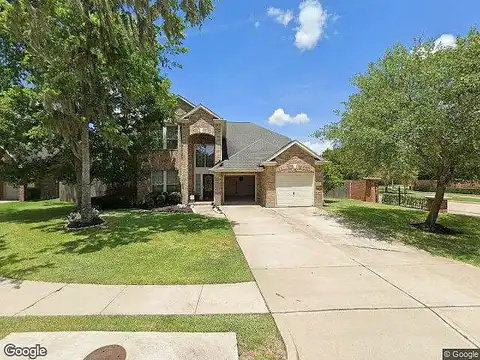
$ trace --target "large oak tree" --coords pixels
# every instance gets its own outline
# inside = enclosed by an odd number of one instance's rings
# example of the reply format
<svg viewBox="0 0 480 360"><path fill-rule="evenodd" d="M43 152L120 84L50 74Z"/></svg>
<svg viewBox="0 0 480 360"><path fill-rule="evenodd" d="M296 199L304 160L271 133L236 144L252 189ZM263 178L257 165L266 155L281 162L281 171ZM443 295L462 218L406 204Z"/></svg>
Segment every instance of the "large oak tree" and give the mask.
<svg viewBox="0 0 480 360"><path fill-rule="evenodd" d="M426 221L429 230L435 230L440 207L447 186L453 179L455 174L465 170L479 173L480 162L480 33L473 28L466 36L458 37L456 46L446 48L440 43L432 41L418 41L413 50L399 44L387 51L383 58L370 65L365 73L354 77L353 84L358 90L346 103L339 122L325 127L316 135L335 141L336 146L341 148L346 160L361 173L372 173L409 174L421 170L430 172L437 181L436 195Z"/></svg>
<svg viewBox="0 0 480 360"><path fill-rule="evenodd" d="M180 46L187 25L200 25L213 8L212 0L48 0L44 1L14 0L10 1L2 0L0 4L1 22L14 43L21 45L26 52L31 84L41 95L43 105L51 120L50 125L67 140L76 159L77 181L81 186L80 211L84 223L91 222L90 175L91 160L90 151L90 136L92 131L100 131L114 141L127 143L128 139L122 136L121 125L115 121L112 97L120 97L132 107L141 102L144 94L152 94L159 78L159 69L164 59L161 53Z"/></svg>

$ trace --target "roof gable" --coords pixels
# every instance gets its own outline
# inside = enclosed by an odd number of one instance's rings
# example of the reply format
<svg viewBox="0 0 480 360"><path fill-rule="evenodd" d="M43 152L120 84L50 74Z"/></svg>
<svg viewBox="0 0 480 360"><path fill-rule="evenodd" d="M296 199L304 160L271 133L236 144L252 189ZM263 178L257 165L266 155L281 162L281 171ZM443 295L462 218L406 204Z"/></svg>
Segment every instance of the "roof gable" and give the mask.
<svg viewBox="0 0 480 360"><path fill-rule="evenodd" d="M322 157L316 153L300 142L296 140L293 140L268 158L263 162L268 162L273 160L274 159L279 155L288 149L295 145L296 145L319 161Z"/></svg>
<svg viewBox="0 0 480 360"><path fill-rule="evenodd" d="M189 117L198 111L202 110L210 114L214 117L218 119L221 119L221 117L205 106L201 104L200 104L194 108L190 111L185 114L184 114L182 118L184 119Z"/></svg>

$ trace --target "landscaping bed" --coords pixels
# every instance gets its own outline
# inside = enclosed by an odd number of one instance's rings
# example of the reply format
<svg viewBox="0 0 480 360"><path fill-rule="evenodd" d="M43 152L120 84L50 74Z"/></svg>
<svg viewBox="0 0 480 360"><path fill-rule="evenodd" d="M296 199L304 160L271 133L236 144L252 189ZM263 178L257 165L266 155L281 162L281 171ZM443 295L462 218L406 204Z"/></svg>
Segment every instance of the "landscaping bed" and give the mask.
<svg viewBox="0 0 480 360"><path fill-rule="evenodd" d="M69 231L65 227L66 217L72 210L71 204L54 201L0 203L0 276L13 278L56 282L110 284L180 284L233 283L253 280L251 272L238 245L230 224L226 219L210 218L190 213L174 213L134 210L104 212L100 215L106 222L103 226Z"/></svg>
<svg viewBox="0 0 480 360"><path fill-rule="evenodd" d="M391 241L396 240L429 252L435 255L448 257L480 266L480 218L462 215L446 214L439 214L438 227L446 230L441 233L433 233L421 230L422 224L425 220L428 213L423 211L380 204L376 204L350 200L332 200L326 200L324 209L330 213L340 217L340 221L355 231L368 231L379 240Z"/></svg>
<svg viewBox="0 0 480 360"><path fill-rule="evenodd" d="M27 332L74 331L122 331L129 332L134 331L157 332L235 332L237 336L238 348L240 360L287 360L285 348L272 316L268 314L263 315L216 315L194 316L78 316L64 317L60 316L42 317L0 317L0 339L14 332Z"/></svg>

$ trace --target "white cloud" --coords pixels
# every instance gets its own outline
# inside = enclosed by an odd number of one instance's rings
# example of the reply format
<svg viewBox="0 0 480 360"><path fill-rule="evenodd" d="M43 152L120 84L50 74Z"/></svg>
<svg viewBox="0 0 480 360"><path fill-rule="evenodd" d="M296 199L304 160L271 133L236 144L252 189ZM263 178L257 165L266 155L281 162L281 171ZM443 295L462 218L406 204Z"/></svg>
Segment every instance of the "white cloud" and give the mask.
<svg viewBox="0 0 480 360"><path fill-rule="evenodd" d="M434 43L434 51L442 50L443 49L456 48L457 46L457 41L456 37L452 34L442 34Z"/></svg>
<svg viewBox="0 0 480 360"><path fill-rule="evenodd" d="M320 155L327 149L331 149L333 145L332 146L332 142L326 141L328 142L320 142L306 141L301 142L306 146L312 150L316 153Z"/></svg>
<svg viewBox="0 0 480 360"><path fill-rule="evenodd" d="M283 10L278 8L270 7L269 7L267 11L267 15L271 17L277 22L285 26L287 26L290 22L294 18L293 13L291 10Z"/></svg>
<svg viewBox="0 0 480 360"><path fill-rule="evenodd" d="M285 112L282 108L278 108L280 109L275 110L273 114L270 117L268 122L271 124L275 125L282 126L289 123L292 124L301 124L310 122L308 115L304 113L300 113L292 117L292 116L286 113Z"/></svg>
<svg viewBox="0 0 480 360"><path fill-rule="evenodd" d="M257 21L254 23L254 27L257 28L261 27L260 26L260 22L258 21Z"/></svg>
<svg viewBox="0 0 480 360"><path fill-rule="evenodd" d="M331 22L334 23L338 21L341 17L340 15L336 14L332 14L330 15L329 15L331 19Z"/></svg>
<svg viewBox="0 0 480 360"><path fill-rule="evenodd" d="M303 50L313 49L322 37L326 26L329 14L322 7L319 1L315 0L305 0L299 5L300 11L298 19L299 25L296 30L295 43L296 47Z"/></svg>

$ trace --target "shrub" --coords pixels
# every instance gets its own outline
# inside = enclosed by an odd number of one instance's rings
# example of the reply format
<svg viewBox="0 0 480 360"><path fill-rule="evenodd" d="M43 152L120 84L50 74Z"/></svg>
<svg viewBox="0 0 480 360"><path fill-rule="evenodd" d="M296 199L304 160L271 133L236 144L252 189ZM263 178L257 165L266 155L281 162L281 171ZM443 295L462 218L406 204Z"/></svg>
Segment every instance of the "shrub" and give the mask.
<svg viewBox="0 0 480 360"><path fill-rule="evenodd" d="M480 188L462 188L448 187L446 190L447 193L451 193L468 194L480 195ZM421 186L417 186L413 187L414 192L415 191L428 192L436 192L436 188L435 186L423 185Z"/></svg>
<svg viewBox="0 0 480 360"><path fill-rule="evenodd" d="M91 199L93 207L103 210L114 209L123 209L130 208L134 206L134 200L132 196L114 195L106 195L104 196L94 197Z"/></svg>
<svg viewBox="0 0 480 360"><path fill-rule="evenodd" d="M178 192L173 192L169 194L167 198L167 203L170 205L176 205L181 203L182 201L181 194Z"/></svg>
<svg viewBox="0 0 480 360"><path fill-rule="evenodd" d="M73 229L91 226L96 225L98 225L104 222L100 217L100 212L96 209L92 209L92 221L89 223L85 223L82 221L80 212L74 212L70 214L67 218L67 227L71 229Z"/></svg>
<svg viewBox="0 0 480 360"><path fill-rule="evenodd" d="M151 194L147 194L144 199L138 202L137 202L136 206L141 209L151 210L152 209L155 207L155 198L154 194L150 193Z"/></svg>
<svg viewBox="0 0 480 360"><path fill-rule="evenodd" d="M165 206L167 199L167 195L163 193L156 193L158 194L154 194L154 206L157 207L161 207Z"/></svg>
<svg viewBox="0 0 480 360"><path fill-rule="evenodd" d="M413 186L412 190L416 191L425 192L435 192L436 190L436 186L432 185L415 185L417 186Z"/></svg>
<svg viewBox="0 0 480 360"><path fill-rule="evenodd" d="M448 193L452 193L467 194L480 195L480 188L447 188L446 192Z"/></svg>

